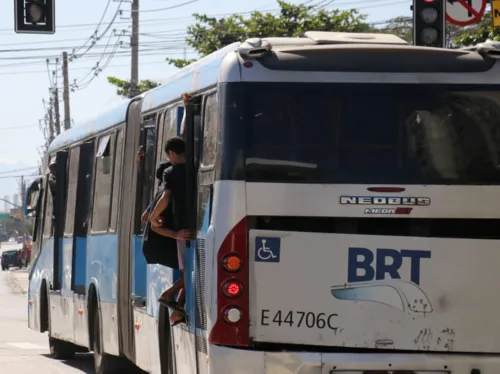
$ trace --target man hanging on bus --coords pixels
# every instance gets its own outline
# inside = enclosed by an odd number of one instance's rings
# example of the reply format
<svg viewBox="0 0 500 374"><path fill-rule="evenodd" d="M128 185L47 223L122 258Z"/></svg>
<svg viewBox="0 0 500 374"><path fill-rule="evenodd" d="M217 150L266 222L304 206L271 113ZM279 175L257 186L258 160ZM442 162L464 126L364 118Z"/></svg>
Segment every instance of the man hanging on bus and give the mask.
<svg viewBox="0 0 500 374"><path fill-rule="evenodd" d="M185 143L183 139L179 137L174 137L167 140L164 149L172 165L164 171L164 190L162 195L152 212L150 216L150 220L155 230L162 227L161 212L162 214L171 202L173 207L179 266L179 269L184 273L185 266L186 244L186 240L190 239L191 235L188 224L186 208L186 174ZM171 318L171 322L175 324L185 322L186 315L182 306L184 302L185 296L184 286L185 280L183 275L174 285L163 293L158 301L173 310ZM173 299L174 293L179 293L177 303Z"/></svg>

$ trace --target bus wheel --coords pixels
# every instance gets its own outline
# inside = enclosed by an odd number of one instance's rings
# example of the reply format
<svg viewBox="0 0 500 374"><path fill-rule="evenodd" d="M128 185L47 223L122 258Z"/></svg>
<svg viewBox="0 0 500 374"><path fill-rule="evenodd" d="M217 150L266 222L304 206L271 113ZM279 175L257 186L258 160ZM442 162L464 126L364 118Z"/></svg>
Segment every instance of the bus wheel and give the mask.
<svg viewBox="0 0 500 374"><path fill-rule="evenodd" d="M128 366L124 359L104 353L103 348L103 341L102 332L100 324L100 318L98 308L94 308L93 323L93 334L94 340L93 345L93 349L95 372L97 374L111 374L127 372L129 371L124 371L124 366Z"/></svg>
<svg viewBox="0 0 500 374"><path fill-rule="evenodd" d="M49 340L50 354L53 359L62 360L66 360L74 358L76 351L73 344L54 338L49 335Z"/></svg>
<svg viewBox="0 0 500 374"><path fill-rule="evenodd" d="M161 305L160 304L158 323L159 354L160 358L161 372L163 374L176 374L176 369L174 353L172 347L172 339L170 326L169 319L169 314L168 309Z"/></svg>

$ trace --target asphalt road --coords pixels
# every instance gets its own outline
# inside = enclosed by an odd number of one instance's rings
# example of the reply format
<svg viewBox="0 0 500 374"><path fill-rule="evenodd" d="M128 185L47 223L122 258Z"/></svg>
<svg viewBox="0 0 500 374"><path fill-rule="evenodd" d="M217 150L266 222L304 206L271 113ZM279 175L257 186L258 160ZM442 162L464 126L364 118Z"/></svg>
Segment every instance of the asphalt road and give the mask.
<svg viewBox="0 0 500 374"><path fill-rule="evenodd" d="M49 357L48 342L47 334L38 333L29 329L27 325L27 299L26 295L15 294L9 284L11 280L8 272L0 272L0 372L8 374L12 373L21 374L94 374L93 361L90 355L82 355L70 361L56 361Z"/></svg>

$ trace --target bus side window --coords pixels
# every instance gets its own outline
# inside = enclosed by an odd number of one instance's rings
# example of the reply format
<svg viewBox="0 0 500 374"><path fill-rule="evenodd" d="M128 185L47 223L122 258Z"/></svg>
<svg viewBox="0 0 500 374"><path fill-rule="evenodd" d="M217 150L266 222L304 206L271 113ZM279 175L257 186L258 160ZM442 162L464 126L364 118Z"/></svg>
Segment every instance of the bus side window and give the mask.
<svg viewBox="0 0 500 374"><path fill-rule="evenodd" d="M215 92L205 98L203 129L203 142L201 160L201 164L202 168L210 168L214 166L216 161L218 137L218 104L217 93Z"/></svg>
<svg viewBox="0 0 500 374"><path fill-rule="evenodd" d="M95 178L94 201L92 220L92 232L107 232L109 226L112 183L112 170L111 170L115 145L115 134L108 134L100 137L96 154L95 153L96 161Z"/></svg>
<svg viewBox="0 0 500 374"><path fill-rule="evenodd" d="M68 183L67 200L66 207L65 224L64 235L72 235L74 230L75 213L76 203L76 199L78 176L80 153L80 146L76 146L70 150L69 167L69 174Z"/></svg>
<svg viewBox="0 0 500 374"><path fill-rule="evenodd" d="M177 113L177 107L172 107L168 109L167 110L164 118L163 139L163 143L164 143L170 138L174 137L178 135ZM165 155L163 151L162 147L162 151L164 155Z"/></svg>
<svg viewBox="0 0 500 374"><path fill-rule="evenodd" d="M119 130L116 135L115 158L113 174L112 196L111 207L111 211L110 228L112 231L116 231L118 222L118 209L120 202L120 190L122 171L123 147L123 130Z"/></svg>
<svg viewBox="0 0 500 374"><path fill-rule="evenodd" d="M145 159L143 179L143 201L142 210L144 210L149 204L152 198L152 193L154 185L155 175L155 170L154 163L155 159L156 133L156 128L146 128Z"/></svg>
<svg viewBox="0 0 500 374"><path fill-rule="evenodd" d="M157 168L163 157L162 153L163 145L163 140L164 142L163 136L164 132L163 129L165 125L164 120L165 114L161 113L158 120L157 127L156 152L155 163ZM154 191L158 190L155 187Z"/></svg>
<svg viewBox="0 0 500 374"><path fill-rule="evenodd" d="M44 216L43 231L43 238L49 238L53 236L53 229L52 231L53 223L53 200L52 193L49 186L48 177L46 179L45 195L46 193L45 206Z"/></svg>
<svg viewBox="0 0 500 374"><path fill-rule="evenodd" d="M141 144L143 145L145 154L140 167L137 182L137 203L136 207L141 213L137 215L134 225L134 232L138 234L143 232L145 225L141 223L140 217L142 213L150 203L153 196L153 192L156 178L155 173L156 132L156 115L143 119L143 127L141 137Z"/></svg>

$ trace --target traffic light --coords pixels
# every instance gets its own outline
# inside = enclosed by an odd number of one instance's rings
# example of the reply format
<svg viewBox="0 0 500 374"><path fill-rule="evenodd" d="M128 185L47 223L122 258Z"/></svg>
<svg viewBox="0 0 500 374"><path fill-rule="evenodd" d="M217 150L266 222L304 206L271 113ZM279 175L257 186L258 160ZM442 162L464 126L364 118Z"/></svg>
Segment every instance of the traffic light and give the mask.
<svg viewBox="0 0 500 374"><path fill-rule="evenodd" d="M55 33L55 0L14 0L15 20L15 32L18 33L46 34L51 34Z"/></svg>
<svg viewBox="0 0 500 374"><path fill-rule="evenodd" d="M437 47L445 48L446 6L446 0L414 0L413 7L414 23L413 21L414 39L414 45L418 46Z"/></svg>

